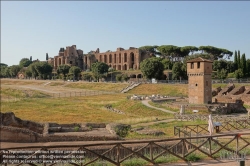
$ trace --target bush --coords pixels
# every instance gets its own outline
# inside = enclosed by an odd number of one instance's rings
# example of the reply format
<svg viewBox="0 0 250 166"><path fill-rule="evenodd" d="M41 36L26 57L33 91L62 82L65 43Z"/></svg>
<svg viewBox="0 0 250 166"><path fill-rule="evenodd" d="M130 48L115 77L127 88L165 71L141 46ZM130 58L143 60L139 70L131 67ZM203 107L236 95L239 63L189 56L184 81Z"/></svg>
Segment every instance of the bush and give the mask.
<svg viewBox="0 0 250 166"><path fill-rule="evenodd" d="M123 124L119 124L115 126L115 131L117 135L123 138L127 136L129 131L131 130L131 126L129 125Z"/></svg>
<svg viewBox="0 0 250 166"><path fill-rule="evenodd" d="M197 161L201 159L200 156L195 153L193 153L189 155L185 158L189 161L193 161L193 162Z"/></svg>
<svg viewBox="0 0 250 166"><path fill-rule="evenodd" d="M80 128L78 127L80 126L75 126L74 129L75 132L78 132Z"/></svg>

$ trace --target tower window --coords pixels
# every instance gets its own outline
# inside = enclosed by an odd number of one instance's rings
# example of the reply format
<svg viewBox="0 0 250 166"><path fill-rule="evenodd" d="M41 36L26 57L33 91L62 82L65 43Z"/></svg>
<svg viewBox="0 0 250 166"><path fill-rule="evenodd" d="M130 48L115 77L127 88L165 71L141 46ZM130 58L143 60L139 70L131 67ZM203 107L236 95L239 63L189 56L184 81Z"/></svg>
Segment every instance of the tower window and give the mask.
<svg viewBox="0 0 250 166"><path fill-rule="evenodd" d="M208 81L206 81L206 86L208 86Z"/></svg>
<svg viewBox="0 0 250 166"><path fill-rule="evenodd" d="M200 62L197 62L197 68L200 68Z"/></svg>
<svg viewBox="0 0 250 166"><path fill-rule="evenodd" d="M198 84L195 84L195 86L198 86Z"/></svg>
<svg viewBox="0 0 250 166"><path fill-rule="evenodd" d="M195 68L194 67L194 63L192 61L191 65L191 69Z"/></svg>

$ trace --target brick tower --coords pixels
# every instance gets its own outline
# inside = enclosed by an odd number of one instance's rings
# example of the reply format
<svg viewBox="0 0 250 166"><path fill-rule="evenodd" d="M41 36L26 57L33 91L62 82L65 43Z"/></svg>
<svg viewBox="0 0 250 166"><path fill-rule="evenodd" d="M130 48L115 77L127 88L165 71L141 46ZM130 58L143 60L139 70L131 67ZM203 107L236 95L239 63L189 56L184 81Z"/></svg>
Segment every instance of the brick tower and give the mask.
<svg viewBox="0 0 250 166"><path fill-rule="evenodd" d="M189 99L189 103L196 104L208 104L212 102L212 81L211 77L212 71L212 61L198 57L200 58L197 58L187 61L187 72L189 85L188 86Z"/></svg>

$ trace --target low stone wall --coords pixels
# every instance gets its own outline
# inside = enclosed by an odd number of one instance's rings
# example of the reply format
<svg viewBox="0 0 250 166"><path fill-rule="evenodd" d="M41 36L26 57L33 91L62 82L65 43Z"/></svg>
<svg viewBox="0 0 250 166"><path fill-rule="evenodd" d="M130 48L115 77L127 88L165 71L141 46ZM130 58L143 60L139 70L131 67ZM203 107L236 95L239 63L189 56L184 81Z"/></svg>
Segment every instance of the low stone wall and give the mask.
<svg viewBox="0 0 250 166"><path fill-rule="evenodd" d="M16 117L15 117L14 113L10 112L6 113L0 113L1 117L0 134L0 141L5 142L24 142L22 143L31 142L36 142L67 141L94 141L113 140L117 140L121 138L111 129L106 129L106 124L102 123L80 123L82 124L76 123L68 124L46 123L42 124L34 122L22 120ZM105 135L100 134L100 135L89 133L93 130L97 130L96 133L100 130L105 130L108 132ZM83 132L89 132L87 134ZM66 133L71 132L73 133Z"/></svg>
<svg viewBox="0 0 250 166"><path fill-rule="evenodd" d="M0 141L3 142L28 142L26 143L33 142L37 142L41 137L42 139L42 134L39 134L30 130L22 128L11 127L5 126L0 126Z"/></svg>

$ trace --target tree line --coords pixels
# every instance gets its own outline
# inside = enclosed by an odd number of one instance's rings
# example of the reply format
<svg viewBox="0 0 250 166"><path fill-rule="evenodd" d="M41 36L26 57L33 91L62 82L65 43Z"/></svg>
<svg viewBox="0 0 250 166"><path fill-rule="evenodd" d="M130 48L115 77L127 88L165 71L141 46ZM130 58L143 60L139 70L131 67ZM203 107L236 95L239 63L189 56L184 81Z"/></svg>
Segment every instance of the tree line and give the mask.
<svg viewBox="0 0 250 166"><path fill-rule="evenodd" d="M163 79L163 71L168 70L172 71L172 79L187 79L186 61L197 57L201 57L206 59L213 60L213 78L217 79L236 78L245 78L250 77L250 59L246 59L246 54L240 54L239 50L234 52L234 61L226 60L232 56L233 52L223 48L219 48L212 46L202 46L198 47L192 46L188 46L180 47L172 45L164 45L158 46L154 45L152 46L143 46L139 48L142 53L149 54L151 58L146 59L140 63L140 68L145 78L150 78ZM65 65L59 65L56 71L52 72L54 67L46 62L32 61L32 57L29 58L22 58L19 63L19 65L15 65L9 66L0 62L0 78L16 78L19 72L24 73L25 78L44 79L50 79L55 78L64 79L74 79L78 80L80 78L86 80L94 80L99 81L100 78L107 77L107 73L113 73L115 69L109 67L106 63L100 62L96 62L92 64L90 70L86 72L82 72L81 67ZM128 75L124 73L125 74L117 74L115 77L117 81L126 80L130 79Z"/></svg>

